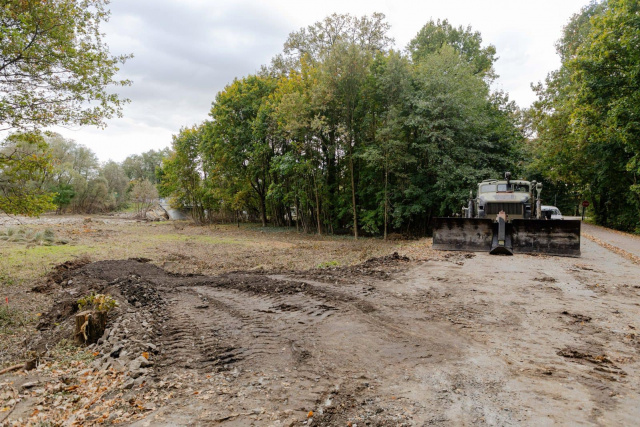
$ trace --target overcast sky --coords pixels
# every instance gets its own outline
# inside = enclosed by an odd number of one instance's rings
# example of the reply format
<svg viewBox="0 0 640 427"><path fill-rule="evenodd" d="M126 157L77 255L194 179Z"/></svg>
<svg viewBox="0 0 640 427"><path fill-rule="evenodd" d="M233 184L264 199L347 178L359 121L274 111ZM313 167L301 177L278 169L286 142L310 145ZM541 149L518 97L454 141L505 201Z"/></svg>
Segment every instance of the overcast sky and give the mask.
<svg viewBox="0 0 640 427"><path fill-rule="evenodd" d="M499 77L495 86L507 92L522 107L528 107L535 98L529 84L545 79L548 72L560 67L554 46L569 18L587 4L589 0L413 0L315 1L271 0L267 1L249 0L111 0L111 20L104 26L105 40L113 54L133 53L134 57L121 68L120 77L133 80L133 85L118 91L132 102L124 107L122 118L110 120L105 130L93 128L55 129L61 134L91 148L103 162L110 159L121 161L129 155L170 146L172 136L183 127L198 123L206 119L216 94L235 78L254 73L281 51L288 34L321 20L333 13L347 13L357 16L378 12L385 13L397 49L402 49L430 19L448 19L453 26L468 25L482 34L484 45L495 45L499 59L495 65Z"/></svg>

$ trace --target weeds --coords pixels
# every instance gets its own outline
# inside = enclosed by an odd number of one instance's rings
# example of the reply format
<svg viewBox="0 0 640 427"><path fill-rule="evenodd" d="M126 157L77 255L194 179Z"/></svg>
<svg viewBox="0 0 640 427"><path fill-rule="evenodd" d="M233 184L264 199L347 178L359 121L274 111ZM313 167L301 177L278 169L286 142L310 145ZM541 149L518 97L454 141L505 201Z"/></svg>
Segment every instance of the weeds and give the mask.
<svg viewBox="0 0 640 427"><path fill-rule="evenodd" d="M3 241L17 243L24 243L29 245L48 246L59 244L65 244L69 242L60 239L56 240L54 231L48 228L43 231L36 230L25 228L18 228L10 227L5 230L0 232L0 241Z"/></svg>
<svg viewBox="0 0 640 427"><path fill-rule="evenodd" d="M27 319L25 315L20 311L3 304L0 307L0 332L6 333L9 328L18 327L22 327L26 325Z"/></svg>
<svg viewBox="0 0 640 427"><path fill-rule="evenodd" d="M330 261L328 261L320 263L318 266L318 268L322 269L334 267L338 267L340 265L338 261L334 260Z"/></svg>
<svg viewBox="0 0 640 427"><path fill-rule="evenodd" d="M11 286L15 284L16 284L16 280L11 276L4 273L0 273L0 285L7 286Z"/></svg>
<svg viewBox="0 0 640 427"><path fill-rule="evenodd" d="M78 305L80 312L88 308L91 308L98 312L107 313L118 306L117 301L112 297L108 295L102 294L93 294L80 298L78 301Z"/></svg>
<svg viewBox="0 0 640 427"><path fill-rule="evenodd" d="M58 363L60 367L75 365L80 362L88 363L95 359L95 357L92 352L88 351L86 348L80 347L73 341L68 339L63 339L50 351L50 356Z"/></svg>

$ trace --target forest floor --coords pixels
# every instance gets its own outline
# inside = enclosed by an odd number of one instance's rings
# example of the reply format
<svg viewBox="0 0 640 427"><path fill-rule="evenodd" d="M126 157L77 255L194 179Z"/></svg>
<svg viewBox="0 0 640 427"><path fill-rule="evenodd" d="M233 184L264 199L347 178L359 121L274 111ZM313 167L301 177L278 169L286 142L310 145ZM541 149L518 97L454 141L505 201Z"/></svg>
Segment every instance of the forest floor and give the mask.
<svg viewBox="0 0 640 427"><path fill-rule="evenodd" d="M0 424L235 425L411 426L416 425L635 425L640 416L640 267L634 237L585 226L580 258L519 255L508 257L476 253L434 251L428 239L410 241L302 235L293 231L245 226L194 227L182 222L143 223L116 217L45 216L37 220L0 218L0 231L8 227L51 228L64 243L43 247L26 242L0 242L0 323L0 370L28 362L30 370L20 368L0 375ZM97 343L83 349L72 344L77 299L92 292L111 294L120 305L111 312L104 337Z"/></svg>

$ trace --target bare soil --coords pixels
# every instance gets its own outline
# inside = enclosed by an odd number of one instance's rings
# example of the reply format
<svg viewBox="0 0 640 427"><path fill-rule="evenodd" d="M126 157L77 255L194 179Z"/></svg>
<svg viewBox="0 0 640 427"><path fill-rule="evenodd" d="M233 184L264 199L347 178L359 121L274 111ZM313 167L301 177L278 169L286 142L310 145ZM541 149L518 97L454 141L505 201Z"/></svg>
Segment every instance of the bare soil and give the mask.
<svg viewBox="0 0 640 427"><path fill-rule="evenodd" d="M209 272L186 266L170 269L154 252L139 253L135 259L83 261L56 267L39 284L52 301L38 322L38 332L27 339L26 350L41 358L42 368L0 377L12 389L5 424L46 421L71 424L194 425L318 425L322 426L523 425L636 425L640 415L640 338L640 264L588 239L582 239L582 257L512 256L432 251L427 240L402 245L362 241L366 251L342 240L307 240L288 234L263 238L247 230L235 239L255 239L251 250L271 245L253 262L261 267ZM70 334L77 298L90 292L108 293L118 300L120 306L111 313L104 338L88 349L91 360L74 362L63 372L49 351ZM320 248L313 267L295 268L270 263L292 247L317 244L335 250L377 254L363 261L318 264ZM229 262L232 266L246 252L231 252ZM299 261L291 254L293 266L310 265L310 260ZM88 383L100 391L90 395Z"/></svg>

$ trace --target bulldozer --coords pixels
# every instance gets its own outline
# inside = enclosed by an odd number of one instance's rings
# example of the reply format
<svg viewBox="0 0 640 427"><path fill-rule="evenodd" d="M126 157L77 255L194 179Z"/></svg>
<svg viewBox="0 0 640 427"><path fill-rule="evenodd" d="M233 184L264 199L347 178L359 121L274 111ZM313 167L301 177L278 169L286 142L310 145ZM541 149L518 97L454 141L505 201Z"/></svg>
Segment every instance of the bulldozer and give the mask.
<svg viewBox="0 0 640 427"><path fill-rule="evenodd" d="M535 253L558 256L580 257L580 220L559 220L549 219L541 210L542 203L541 194L543 184L535 181L513 180L510 173L506 171L504 180L489 179L479 182L475 199L471 191L467 206L462 208L461 217L440 217L434 219L433 236L433 248L440 250L475 251L485 251L495 255L512 255L516 253Z"/></svg>

